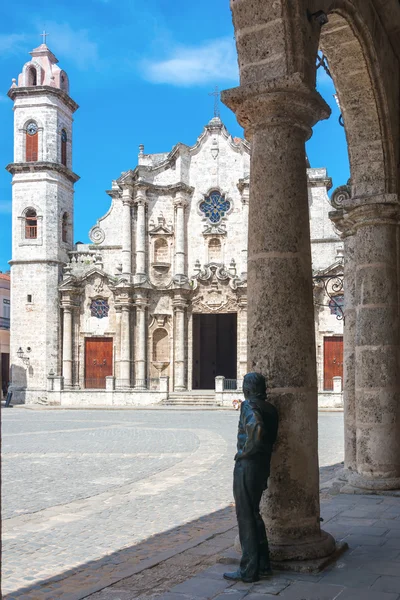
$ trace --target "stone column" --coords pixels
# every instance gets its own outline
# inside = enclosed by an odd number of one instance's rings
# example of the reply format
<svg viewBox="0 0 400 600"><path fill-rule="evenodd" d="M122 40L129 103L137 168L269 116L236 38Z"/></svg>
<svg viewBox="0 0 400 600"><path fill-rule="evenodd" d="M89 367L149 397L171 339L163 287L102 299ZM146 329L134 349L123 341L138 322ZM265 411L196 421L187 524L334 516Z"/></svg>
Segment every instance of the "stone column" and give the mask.
<svg viewBox="0 0 400 600"><path fill-rule="evenodd" d="M185 358L185 345L186 333L185 320L187 303L180 295L174 298L173 303L175 320L174 337L174 391L182 391L186 390L186 382L185 373L186 369Z"/></svg>
<svg viewBox="0 0 400 600"><path fill-rule="evenodd" d="M73 313L72 305L63 305L63 353L62 372L64 379L64 386L67 388L72 386L72 370L73 364L72 341Z"/></svg>
<svg viewBox="0 0 400 600"><path fill-rule="evenodd" d="M388 194L364 198L352 198L344 206L356 228L355 249L355 305L356 309L355 328L355 365L356 449L357 473L349 478L350 483L362 489L385 490L400 488L400 425L399 412L400 402L399 335L400 331L399 308L399 276L398 272L400 205L397 195Z"/></svg>
<svg viewBox="0 0 400 600"><path fill-rule="evenodd" d="M119 372L119 378L118 387L123 388L129 388L131 384L130 380L131 368L131 334L130 311L130 304L122 304L121 309L120 349Z"/></svg>
<svg viewBox="0 0 400 600"><path fill-rule="evenodd" d="M146 187L138 187L136 190L135 200L137 207L137 217L136 240L136 277L142 279L146 279L147 275L146 268L146 233L147 229L146 224L146 208L147 204L146 191Z"/></svg>
<svg viewBox="0 0 400 600"><path fill-rule="evenodd" d="M135 389L146 389L146 314L147 300L145 296L139 294L135 296L136 314L136 337L135 360Z"/></svg>
<svg viewBox="0 0 400 600"><path fill-rule="evenodd" d="M344 464L348 476L357 469L356 462L356 418L355 383L355 334L356 312L355 289L356 268L355 251L355 243L356 239L354 225L349 214L343 211L343 203L351 199L351 189L349 185L338 187L331 195L331 204L337 209L329 214L330 218L341 233L344 245L344 345L343 378L344 428L344 443L345 457Z"/></svg>
<svg viewBox="0 0 400 600"><path fill-rule="evenodd" d="M122 274L131 274L132 270L132 226L131 211L132 193L130 188L124 188L122 193L123 213L121 226L122 228Z"/></svg>
<svg viewBox="0 0 400 600"><path fill-rule="evenodd" d="M237 380L242 380L247 371L247 298L243 297L239 298L238 325L238 346L239 366L239 370L237 376Z"/></svg>
<svg viewBox="0 0 400 600"><path fill-rule="evenodd" d="M261 508L271 543L271 555L274 560L299 560L321 558L330 555L335 547L334 538L320 529L317 410L318 406L310 236L306 167L305 142L312 134L311 128L319 119L329 117L330 109L316 91L310 90L296 74L281 81L259 82L223 92L223 101L236 112L238 120L245 128L246 139L251 139L248 271L248 370L262 372L267 378L270 399L277 406L280 421L278 439L272 461L269 488L262 501Z"/></svg>
<svg viewBox="0 0 400 600"><path fill-rule="evenodd" d="M175 276L186 278L186 274L185 265L186 261L185 242L185 208L187 204L186 195L183 191L177 191L175 197L174 203L176 215L175 242Z"/></svg>
<svg viewBox="0 0 400 600"><path fill-rule="evenodd" d="M241 266L241 276L242 280L247 280L247 267L248 245L248 226L249 204L249 184L241 180L238 186L240 193L241 191L242 209L243 237L243 248L241 252L242 257Z"/></svg>

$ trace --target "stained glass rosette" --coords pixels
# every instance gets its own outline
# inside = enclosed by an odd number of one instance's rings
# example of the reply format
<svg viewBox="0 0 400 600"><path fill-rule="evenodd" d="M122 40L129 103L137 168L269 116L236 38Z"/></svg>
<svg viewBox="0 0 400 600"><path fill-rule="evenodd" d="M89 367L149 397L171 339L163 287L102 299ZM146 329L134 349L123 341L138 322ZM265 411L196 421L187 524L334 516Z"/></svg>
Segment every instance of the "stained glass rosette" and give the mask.
<svg viewBox="0 0 400 600"><path fill-rule="evenodd" d="M229 211L230 207L230 202L223 197L218 191L212 191L200 204L199 209L211 223L214 224L218 223L225 215Z"/></svg>
<svg viewBox="0 0 400 600"><path fill-rule="evenodd" d="M109 307L108 303L106 299L97 299L93 300L90 306L91 314L91 316L93 316L100 319L108 316L109 308Z"/></svg>

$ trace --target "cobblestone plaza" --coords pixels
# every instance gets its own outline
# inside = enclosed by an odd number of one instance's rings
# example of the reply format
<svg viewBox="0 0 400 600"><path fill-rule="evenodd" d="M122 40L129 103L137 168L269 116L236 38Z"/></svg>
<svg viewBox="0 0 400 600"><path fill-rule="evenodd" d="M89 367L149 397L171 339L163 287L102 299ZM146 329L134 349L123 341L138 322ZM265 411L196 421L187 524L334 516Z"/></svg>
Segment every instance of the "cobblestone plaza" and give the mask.
<svg viewBox="0 0 400 600"><path fill-rule="evenodd" d="M176 528L220 511L232 504L232 473L238 413L231 411L186 410L68 411L46 409L34 411L20 407L3 411L3 593L8 593L58 575L90 561L100 559L124 548L131 548L156 534L175 530L170 543L176 543L183 539L176 534ZM343 461L343 413L320 413L320 466L327 466Z"/></svg>

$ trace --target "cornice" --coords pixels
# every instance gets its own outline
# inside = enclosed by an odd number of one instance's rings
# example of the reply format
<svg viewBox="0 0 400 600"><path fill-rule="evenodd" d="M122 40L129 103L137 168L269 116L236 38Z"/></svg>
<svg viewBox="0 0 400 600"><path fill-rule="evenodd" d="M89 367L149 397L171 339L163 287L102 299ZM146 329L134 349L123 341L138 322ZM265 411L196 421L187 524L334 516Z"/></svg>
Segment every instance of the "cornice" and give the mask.
<svg viewBox="0 0 400 600"><path fill-rule="evenodd" d="M46 161L39 161L37 162L11 163L6 166L6 170L13 175L21 173L26 173L41 172L51 170L64 175L67 179L73 183L77 182L80 178L79 176L63 165L59 163L50 162Z"/></svg>
<svg viewBox="0 0 400 600"><path fill-rule="evenodd" d="M7 94L14 102L17 98L22 97L37 96L46 95L50 94L60 98L70 109L72 113L76 111L80 106L65 92L61 89L49 86L45 86L41 86L29 87L11 87Z"/></svg>
<svg viewBox="0 0 400 600"><path fill-rule="evenodd" d="M308 187L314 188L319 187L324 187L328 190L330 190L331 189L333 185L332 180L330 177L318 179L312 179L312 180L307 177L307 181Z"/></svg>

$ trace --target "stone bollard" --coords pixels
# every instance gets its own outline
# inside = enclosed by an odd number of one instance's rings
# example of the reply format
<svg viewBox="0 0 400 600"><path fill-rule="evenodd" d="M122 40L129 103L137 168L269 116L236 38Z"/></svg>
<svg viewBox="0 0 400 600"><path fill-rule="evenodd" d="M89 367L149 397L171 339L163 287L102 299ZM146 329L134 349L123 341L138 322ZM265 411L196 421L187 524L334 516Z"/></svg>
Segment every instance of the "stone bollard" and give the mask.
<svg viewBox="0 0 400 600"><path fill-rule="evenodd" d="M342 377L338 376L334 376L336 377L333 377L333 391L336 393L341 393L342 391Z"/></svg>
<svg viewBox="0 0 400 600"><path fill-rule="evenodd" d="M224 385L225 377L223 376L216 376L215 379L215 391L218 393L222 393L224 390Z"/></svg>
<svg viewBox="0 0 400 600"><path fill-rule="evenodd" d="M115 389L115 377L113 376L107 376L105 377L106 383L106 391L114 391Z"/></svg>
<svg viewBox="0 0 400 600"><path fill-rule="evenodd" d="M159 380L160 382L160 384L159 388L160 392L168 393L169 391L169 377L167 376L160 376Z"/></svg>

